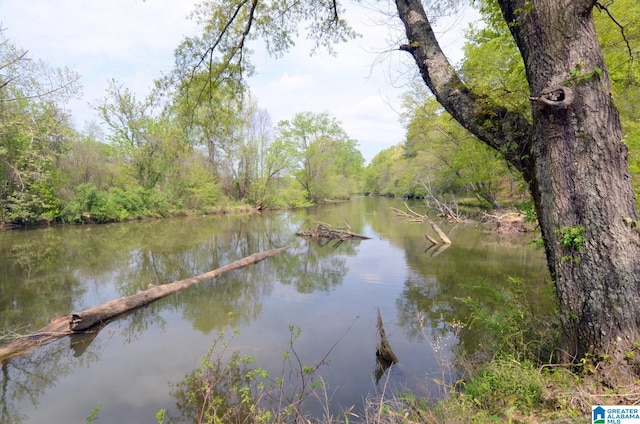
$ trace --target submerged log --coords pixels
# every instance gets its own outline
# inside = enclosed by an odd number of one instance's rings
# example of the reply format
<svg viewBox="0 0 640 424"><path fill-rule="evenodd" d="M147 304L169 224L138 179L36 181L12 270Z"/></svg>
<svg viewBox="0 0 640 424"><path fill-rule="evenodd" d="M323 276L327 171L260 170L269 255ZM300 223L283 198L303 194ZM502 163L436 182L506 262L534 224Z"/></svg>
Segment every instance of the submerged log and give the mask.
<svg viewBox="0 0 640 424"><path fill-rule="evenodd" d="M433 244L431 245L439 245L439 242L432 237L428 234L424 234L425 238Z"/></svg>
<svg viewBox="0 0 640 424"><path fill-rule="evenodd" d="M12 357L18 356L35 347L64 336L77 333L81 333L101 325L125 313L146 305L174 293L178 292L203 281L212 279L230 271L236 270L261 261L267 258L283 252L290 247L283 247L253 254L211 271L191 278L161 285L152 285L147 289L134 295L120 298L86 310L55 318L48 325L36 332L22 337L7 345L0 347L0 360L5 360Z"/></svg>

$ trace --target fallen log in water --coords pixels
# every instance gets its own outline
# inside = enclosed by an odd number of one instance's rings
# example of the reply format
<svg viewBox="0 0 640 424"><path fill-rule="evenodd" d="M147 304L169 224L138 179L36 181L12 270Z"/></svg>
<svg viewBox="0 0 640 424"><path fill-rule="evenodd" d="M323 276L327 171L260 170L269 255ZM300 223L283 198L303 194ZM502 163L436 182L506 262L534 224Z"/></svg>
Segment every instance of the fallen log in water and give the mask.
<svg viewBox="0 0 640 424"><path fill-rule="evenodd" d="M9 358L21 355L35 347L64 336L76 333L81 333L105 323L125 313L146 305L174 293L178 292L203 281L212 279L230 271L242 268L283 252L290 247L282 247L253 254L211 271L191 278L161 285L152 285L147 289L134 295L120 298L86 310L55 318L46 326L34 333L21 337L17 340L4 346L0 347L0 360L4 361Z"/></svg>

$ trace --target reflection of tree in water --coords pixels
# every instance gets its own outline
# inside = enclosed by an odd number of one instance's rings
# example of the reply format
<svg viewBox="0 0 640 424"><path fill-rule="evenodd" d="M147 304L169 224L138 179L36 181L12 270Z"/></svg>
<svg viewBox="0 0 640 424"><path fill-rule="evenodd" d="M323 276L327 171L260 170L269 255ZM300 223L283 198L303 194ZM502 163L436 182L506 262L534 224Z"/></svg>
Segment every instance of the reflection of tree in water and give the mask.
<svg viewBox="0 0 640 424"><path fill-rule="evenodd" d="M132 253L130 263L121 268L117 276L117 289L123 295L131 294L146 287L148 283L163 284L201 274L258 252L285 245L291 237L281 228L287 224L273 216L238 215L234 216L188 221L190 225L186 226L184 222L163 232L151 232ZM262 297L271 293L276 277L274 272L285 253L225 275L212 281L204 282L157 302L163 308L181 312L185 319L193 323L194 328L206 333L226 325L238 325L258 318L262 310ZM187 237L183 232L185 227L198 236L188 244L171 245L170 239ZM156 312L146 311L138 315L141 320L154 318Z"/></svg>
<svg viewBox="0 0 640 424"><path fill-rule="evenodd" d="M55 266L65 262L66 249L58 232L42 231L39 237L29 237L32 233L24 233L16 232L16 236L8 243L0 243L0 301L0 331L23 329L27 324L32 330L45 324L54 316L68 313L71 308L73 298L81 293L79 282L66 266Z"/></svg>
<svg viewBox="0 0 640 424"><path fill-rule="evenodd" d="M87 345L93 340L71 337L67 337L41 347L27 355L2 361L0 379L0 423L20 423L26 418L21 412L25 403L30 403L36 409L39 398L50 388L55 386L57 380L66 376L79 364L86 365L97 361L99 357L97 352L101 347L101 343L93 344L89 350Z"/></svg>
<svg viewBox="0 0 640 424"><path fill-rule="evenodd" d="M486 336L480 326L470 325L473 321L472 311L462 299L471 299L483 308L488 317L505 311L510 305L505 305L504 300L510 296L501 296L500 293L510 293L521 290L522 286L515 285L514 280L505 275L488 280L483 277L482 269L476 269L478 275L465 280L456 273L434 265L435 276L422 270L414 270L405 281L403 292L397 300L399 323L411 338L421 337L422 327L429 331L433 341L456 335L459 341L459 347L471 354L481 345L480 341ZM553 297L546 284L542 283L535 284L535 277L532 283L526 284L522 294L522 301L530 310L531 316L546 316L553 311Z"/></svg>
<svg viewBox="0 0 640 424"><path fill-rule="evenodd" d="M69 276L104 272L117 275L117 290L122 295L134 293L151 283L165 283L199 274L229 263L254 253L274 247L274 242L285 246L291 237L281 230L282 225L277 219L261 218L253 221L247 216L226 219L207 219L190 222L178 220L146 223L142 225L91 226L81 232L71 229L72 236L63 236L66 232L46 232L45 241L16 241L8 253L0 256L0 261L22 285L2 287L0 304L3 308L2 324L5 329L28 320L39 327L54 316L69 313L73 307L73 299L80 294L78 280ZM167 310L182 311L185 318L193 322L194 327L204 332L257 319L261 311L261 298L272 291L278 257L273 257L268 260L231 273L136 310L118 319L118 331L126 341L132 342L152 326L162 327L165 322L161 312ZM39 397L61 377L70 373L73 366L71 355L82 362L97 360L99 346L93 338L104 338L105 327L100 335L90 334L64 338L38 349L29 355L3 362L0 404L0 422L12 423L21 421L19 406L29 401L36 407ZM101 264L93 270L82 262L81 252L92 252L93 243L99 239L102 248L98 253ZM5 313L18 301L15 314ZM87 257L87 261L91 262L97 258Z"/></svg>
<svg viewBox="0 0 640 424"><path fill-rule="evenodd" d="M178 298L169 300L176 309L181 309L184 318L193 323L194 328L204 333L209 333L226 325L237 327L251 322L259 317L262 311L262 297L271 293L273 286L273 281L271 268L260 263L242 270L238 270L231 275L224 275L213 281L202 283L180 294Z"/></svg>
<svg viewBox="0 0 640 424"><path fill-rule="evenodd" d="M112 299L110 288L114 287L120 296L134 293L151 283L160 284L197 275L254 253L275 247L300 243L293 233L301 228L306 212L295 211L257 217L237 216L192 219L40 230L25 237L17 237L10 243L0 239L0 268L11 271L10 284L0 276L0 305L3 311L0 321L4 329L28 321L37 329L54 316L68 314L85 291L80 284L94 283L96 291L106 290ZM301 243L300 247L166 298L133 312L118 320L118 331L126 341L133 341L149 328L164 325L162 311L178 311L200 331L207 332L226 326L234 327L260 317L263 296L270 294L276 281L295 286L300 292L328 291L341 283L347 271L345 256L355 254L357 243L349 241L336 248ZM110 329L106 328L93 340L91 335L63 339L36 350L33 354L3 363L0 423L20 421L18 406L30 402L35 406L42 395L57 379L70 373L75 362L97 360L100 341ZM66 345L68 340L73 340L73 346Z"/></svg>
<svg viewBox="0 0 640 424"><path fill-rule="evenodd" d="M294 286L298 292L306 294L318 291L327 292L342 283L347 272L345 256L354 251L354 242L343 243L336 248L329 246L320 246L315 242L310 240L302 243L278 264L276 271L281 283Z"/></svg>
<svg viewBox="0 0 640 424"><path fill-rule="evenodd" d="M399 317L399 324L407 332L409 339L422 339L422 325L428 325L433 337L443 337L448 330L441 324L455 321L456 309L447 298L442 295L442 289L435 276L422 276L414 271L407 278L404 283L404 288L401 295L396 301Z"/></svg>
<svg viewBox="0 0 640 424"><path fill-rule="evenodd" d="M246 215L228 216L199 219L181 220L169 220L166 226L149 228L139 233L131 234L131 238L136 237L138 241L127 254L127 261L114 268L118 270L116 282L119 293L124 296L145 288L149 283L163 284L201 274L260 251L286 245L288 240L282 236L282 225L275 217Z"/></svg>

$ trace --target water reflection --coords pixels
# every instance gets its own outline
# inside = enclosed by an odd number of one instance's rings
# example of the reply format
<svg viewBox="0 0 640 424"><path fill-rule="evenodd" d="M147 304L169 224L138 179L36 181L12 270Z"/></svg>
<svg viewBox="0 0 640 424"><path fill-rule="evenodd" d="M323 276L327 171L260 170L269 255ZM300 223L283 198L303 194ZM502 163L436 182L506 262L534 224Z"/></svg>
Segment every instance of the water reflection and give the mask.
<svg viewBox="0 0 640 424"><path fill-rule="evenodd" d="M323 245L311 240L304 240L286 260L280 263L277 272L278 279L281 283L293 286L299 293L307 294L319 291L328 292L342 283L347 271L346 260L343 255L353 254L353 246L348 243L344 243L336 247L328 245Z"/></svg>
<svg viewBox="0 0 640 424"><path fill-rule="evenodd" d="M157 410L175 405L167 382L179 382L208 350L216 333L225 327L242 329L234 348L254 356L258 365L276 371L288 342L288 325L299 325L303 332L299 342L300 356L311 362L340 339L322 376L335 392L335 409L361 403L364 395L375 389L375 311L380 307L391 344L402 363L405 376L388 375L401 381L409 375L424 383L440 377L453 356L453 349L458 343L472 345L478 336L471 331L461 332L454 324L468 319L469 310L459 299L471 297L481 300L485 293L474 288L481 279L497 289L509 287L508 275L529 281L525 288L534 308L549 309L549 296L544 292L546 273L542 254L517 245L510 247L471 228L442 226L454 243L437 257L424 250L429 246L423 235L427 227L401 222L389 209L403 204L392 199L362 198L325 207L258 215L205 217L111 225L51 228L0 234L0 268L7 271L0 275L1 331L42 327L49 319L139 291L150 283L161 284L197 275L257 252L285 245L293 246L287 252L168 297L110 323L99 333L64 339L37 350L30 355L2 363L1 422L40 422L46 418L59 422L83 422L94 407L103 404L100 416L108 421L149 422ZM339 226L346 222L353 232L368 235L373 239L321 246L296 237L294 232L316 226L317 221ZM341 340L345 328L360 316L347 337ZM87 378L92 381L93 390L85 390Z"/></svg>

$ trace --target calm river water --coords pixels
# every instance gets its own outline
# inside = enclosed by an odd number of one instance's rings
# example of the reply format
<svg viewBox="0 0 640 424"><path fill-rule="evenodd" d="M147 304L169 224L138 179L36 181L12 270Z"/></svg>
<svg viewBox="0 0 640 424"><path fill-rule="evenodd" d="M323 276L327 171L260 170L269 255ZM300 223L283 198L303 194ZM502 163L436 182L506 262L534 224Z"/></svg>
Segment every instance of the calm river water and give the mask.
<svg viewBox="0 0 640 424"><path fill-rule="evenodd" d="M176 416L180 408L177 386L200 362L222 330L238 330L227 349L255 357L254 365L269 370L274 376L282 371L282 353L289 348L290 326L298 326L301 332L293 347L304 364L315 365L328 353L328 363L317 371L327 385L333 411L362 406L364 396L379 393L385 382L376 383L376 312L379 307L390 342L406 373L434 398L440 393L434 379L449 380L458 377L451 363L457 343L473 343L473 332L461 333L452 323L469 322L469 314L459 298L471 296L482 300L483 292L474 288L480 281L495 288L509 287L509 276L523 279L535 307L545 308L548 303L547 274L543 253L520 240L499 238L478 231L474 226L442 226L454 244L435 256L423 235L431 229L425 224L409 224L394 216L390 207L403 208L400 200L362 197L334 205L295 211L280 211L247 216L218 216L106 225L62 227L0 233L0 322L2 333L35 331L48 323L51 318L87 308L146 288L149 283L160 284L194 276L257 252L285 245L294 246L285 253L198 285L111 322L95 335L60 339L19 358L3 362L0 380L0 423L83 423L95 407L101 406L97 423L155 422L155 413L163 407ZM320 246L295 236L294 232L314 227L318 221L340 227L346 221L353 232L369 235L373 239Z"/></svg>

